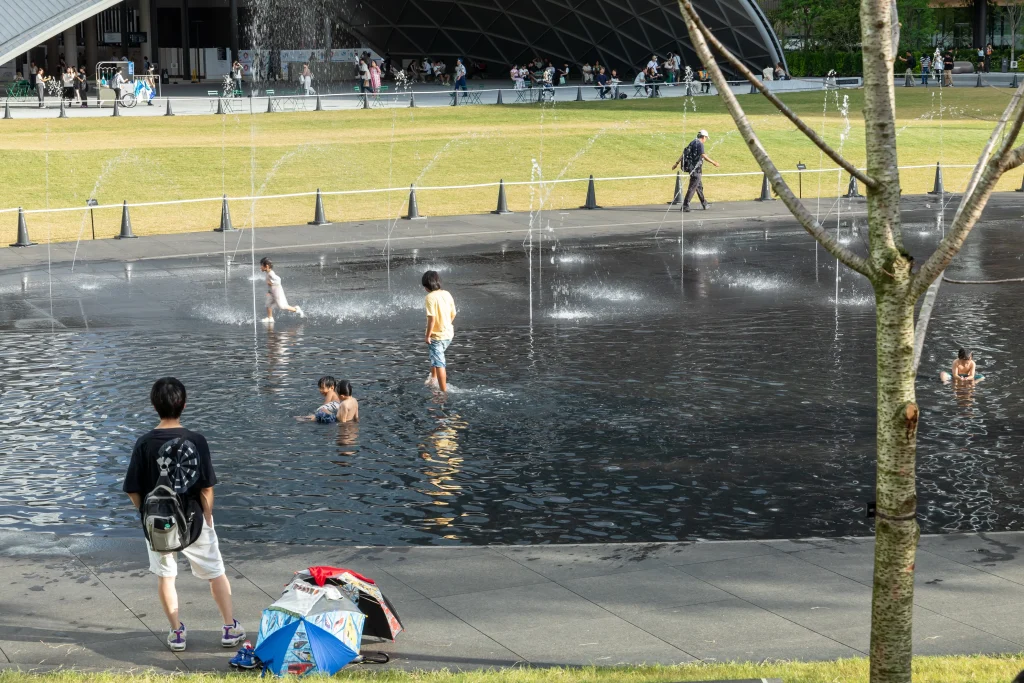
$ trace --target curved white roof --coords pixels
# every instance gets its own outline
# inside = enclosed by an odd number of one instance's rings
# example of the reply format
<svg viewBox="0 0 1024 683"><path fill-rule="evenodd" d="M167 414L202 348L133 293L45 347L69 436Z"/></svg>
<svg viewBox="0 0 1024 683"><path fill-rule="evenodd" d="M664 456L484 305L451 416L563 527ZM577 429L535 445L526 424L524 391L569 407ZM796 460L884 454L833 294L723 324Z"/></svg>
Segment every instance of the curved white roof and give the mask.
<svg viewBox="0 0 1024 683"><path fill-rule="evenodd" d="M121 0L0 0L0 64L7 62L37 45L112 6L116 5Z"/></svg>

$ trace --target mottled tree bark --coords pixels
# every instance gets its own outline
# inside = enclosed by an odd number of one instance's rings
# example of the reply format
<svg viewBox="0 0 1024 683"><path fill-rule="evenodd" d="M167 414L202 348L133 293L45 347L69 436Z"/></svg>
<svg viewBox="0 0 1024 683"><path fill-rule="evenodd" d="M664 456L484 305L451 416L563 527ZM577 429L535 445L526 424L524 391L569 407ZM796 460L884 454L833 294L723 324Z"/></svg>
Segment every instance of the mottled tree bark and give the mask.
<svg viewBox="0 0 1024 683"><path fill-rule="evenodd" d="M910 683L912 676L912 624L915 557L919 533L916 517L916 436L919 412L915 396L915 303L955 257L980 215L1001 174L1024 163L1024 146L1010 149L1024 124L1024 84L1016 91L983 151L946 237L916 273L914 259L904 249L900 210L900 182L896 141L893 63L899 28L892 0L861 0L860 10L864 72L864 112L867 168L857 177L865 177L869 241L866 260L837 244L792 192L764 148L714 58L712 47L791 120L796 116L767 92L762 83L704 25L690 0L678 0L695 49L710 74L745 143L776 192L807 232L837 259L872 282L876 300L877 432L876 531L870 654L870 683ZM798 121L793 123L842 168L850 169L850 164Z"/></svg>

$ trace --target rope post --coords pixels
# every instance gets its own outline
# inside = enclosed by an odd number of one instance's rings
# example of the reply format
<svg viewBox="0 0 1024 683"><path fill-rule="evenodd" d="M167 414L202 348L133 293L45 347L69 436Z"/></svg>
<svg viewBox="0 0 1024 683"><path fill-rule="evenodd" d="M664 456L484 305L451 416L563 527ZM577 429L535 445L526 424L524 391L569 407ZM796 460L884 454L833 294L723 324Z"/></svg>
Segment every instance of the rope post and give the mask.
<svg viewBox="0 0 1024 683"><path fill-rule="evenodd" d="M10 106L9 99L5 100L4 114L3 118L6 120L10 120L14 118L12 117Z"/></svg>
<svg viewBox="0 0 1024 683"><path fill-rule="evenodd" d="M672 206L681 204L683 199L682 192L681 172L677 171L672 201L667 203Z"/></svg>
<svg viewBox="0 0 1024 683"><path fill-rule="evenodd" d="M370 106L368 96L364 88L362 95L362 109L370 109Z"/></svg>
<svg viewBox="0 0 1024 683"><path fill-rule="evenodd" d="M129 213L129 209L126 200L123 203L122 217L121 219L120 234L115 237L115 239L133 239L137 237L133 233Z"/></svg>
<svg viewBox="0 0 1024 683"><path fill-rule="evenodd" d="M273 97L269 96L268 97L268 106L266 112L267 113L273 113Z"/></svg>
<svg viewBox="0 0 1024 683"><path fill-rule="evenodd" d="M414 108L416 107L415 100L415 94L414 92L410 92L410 105L409 103L410 108Z"/></svg>
<svg viewBox="0 0 1024 683"><path fill-rule="evenodd" d="M603 208L599 206L596 201L596 196L594 179L593 174L589 176L587 195L585 204L579 208L581 209L592 210L600 209Z"/></svg>
<svg viewBox="0 0 1024 683"><path fill-rule="evenodd" d="M848 192L842 197L845 198L851 199L856 198L862 198L862 196L859 192L856 177L851 175L848 187Z"/></svg>
<svg viewBox="0 0 1024 683"><path fill-rule="evenodd" d="M757 89L753 83L751 83L750 88L750 90L748 94L758 94L758 90Z"/></svg>
<svg viewBox="0 0 1024 683"><path fill-rule="evenodd" d="M983 87L982 76L980 72L978 74L977 81L975 87L979 88Z"/></svg>
<svg viewBox="0 0 1024 683"><path fill-rule="evenodd" d="M453 92L453 106L458 106L459 104L459 91L457 87Z"/></svg>
<svg viewBox="0 0 1024 683"><path fill-rule="evenodd" d="M514 213L508 210L505 190L503 182L503 178L499 182L499 191L496 211L495 209L491 214L504 215Z"/></svg>
<svg viewBox="0 0 1024 683"><path fill-rule="evenodd" d="M314 220L307 225L320 226L330 225L331 223L326 219L322 199L320 188L318 188L316 194L315 213Z"/></svg>
<svg viewBox="0 0 1024 683"><path fill-rule="evenodd" d="M418 206L414 184L413 186L411 183L409 196L408 211L407 215L401 217L406 220L420 220L425 218L418 213Z"/></svg>
<svg viewBox="0 0 1024 683"><path fill-rule="evenodd" d="M1024 179L1022 179L1022 183L1021 187L1015 190L1017 192L1024 192Z"/></svg>
<svg viewBox="0 0 1024 683"><path fill-rule="evenodd" d="M771 192L769 183L766 172L763 176L760 197L755 200L761 202L774 201L774 198L771 197Z"/></svg>
<svg viewBox="0 0 1024 683"><path fill-rule="evenodd" d="M575 101L579 102L583 102L584 100L583 94L582 91L582 86L578 86L577 96L576 97Z"/></svg>
<svg viewBox="0 0 1024 683"><path fill-rule="evenodd" d="M323 109L320 95L321 94L317 93L316 98L316 102L315 111L323 111Z"/></svg>
<svg viewBox="0 0 1024 683"><path fill-rule="evenodd" d="M944 194L942 170L939 162L937 161L933 190L927 193L933 195L940 195Z"/></svg>
<svg viewBox="0 0 1024 683"><path fill-rule="evenodd" d="M175 116L172 109L171 99L168 97L166 104L166 108L164 116Z"/></svg>
<svg viewBox="0 0 1024 683"><path fill-rule="evenodd" d="M34 245L35 243L30 241L23 209L19 207L18 212L17 239L16 243L10 244L11 247L26 247Z"/></svg>
<svg viewBox="0 0 1024 683"><path fill-rule="evenodd" d="M65 107L65 101L62 95L60 102L60 107L59 114L58 118L68 118Z"/></svg>
<svg viewBox="0 0 1024 683"><path fill-rule="evenodd" d="M115 97L112 116L116 117L121 116L120 111L120 105L119 100Z"/></svg>
<svg viewBox="0 0 1024 683"><path fill-rule="evenodd" d="M217 98L217 107L216 114L221 115L226 114L223 105L223 98Z"/></svg>
<svg viewBox="0 0 1024 683"><path fill-rule="evenodd" d="M228 200L225 193L222 200L222 209L221 213L220 226L213 231L217 232L233 232L237 230L233 227L230 215Z"/></svg>
<svg viewBox="0 0 1024 683"><path fill-rule="evenodd" d="M498 92L496 105L500 105L504 104L503 101L502 95L502 91L499 87Z"/></svg>
<svg viewBox="0 0 1024 683"><path fill-rule="evenodd" d="M1019 86L1017 73L1014 73L1013 78L1011 82L1009 87L1015 89L1017 89Z"/></svg>

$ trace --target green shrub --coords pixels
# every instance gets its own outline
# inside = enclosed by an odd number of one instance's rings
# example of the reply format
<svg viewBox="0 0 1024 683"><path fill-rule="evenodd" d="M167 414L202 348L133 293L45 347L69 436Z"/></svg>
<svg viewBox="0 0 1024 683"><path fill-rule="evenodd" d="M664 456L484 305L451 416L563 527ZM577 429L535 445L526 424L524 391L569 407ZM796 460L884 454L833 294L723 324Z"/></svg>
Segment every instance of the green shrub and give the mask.
<svg viewBox="0 0 1024 683"><path fill-rule="evenodd" d="M786 52L786 59L790 74L794 77L824 77L833 68L838 76L863 76L863 70L861 52L815 51L801 51Z"/></svg>

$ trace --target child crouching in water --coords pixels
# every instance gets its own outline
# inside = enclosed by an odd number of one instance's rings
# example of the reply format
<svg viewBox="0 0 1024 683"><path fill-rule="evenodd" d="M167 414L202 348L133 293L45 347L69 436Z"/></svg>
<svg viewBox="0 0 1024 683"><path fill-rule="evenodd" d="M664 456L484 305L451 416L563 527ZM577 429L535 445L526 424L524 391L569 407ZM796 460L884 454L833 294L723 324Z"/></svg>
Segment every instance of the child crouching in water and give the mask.
<svg viewBox="0 0 1024 683"><path fill-rule="evenodd" d="M358 403L352 395L351 383L347 380L337 380L332 376L323 376L318 381L318 388L325 401L312 415L303 416L296 418L303 421L315 421L322 424L342 422L358 421Z"/></svg>
<svg viewBox="0 0 1024 683"><path fill-rule="evenodd" d="M266 282L268 289L265 300L267 315L261 322L266 323L274 323L273 310L275 306L279 309L297 313L301 319L306 317L300 306L293 307L289 305L282 286L282 280L273 270L273 262L265 257L260 260L261 271L267 274Z"/></svg>

